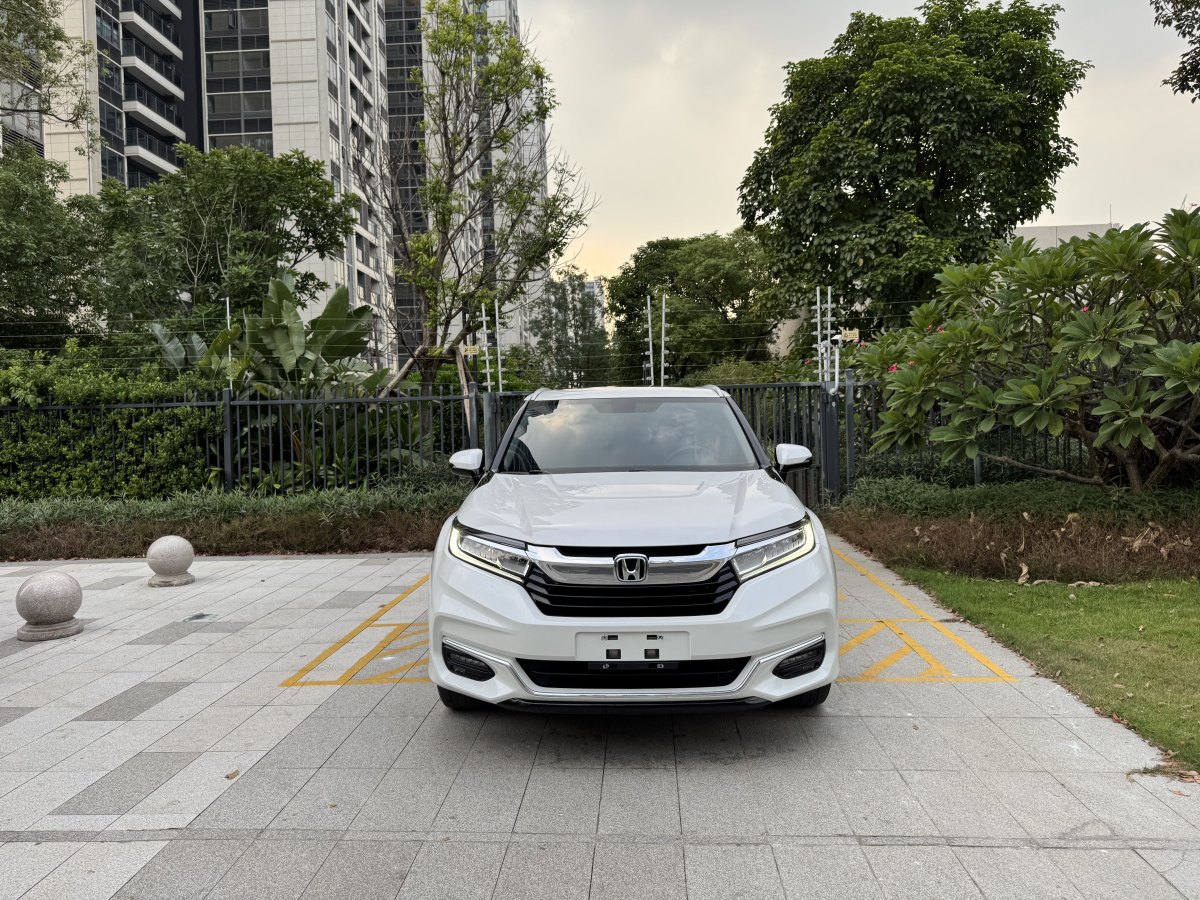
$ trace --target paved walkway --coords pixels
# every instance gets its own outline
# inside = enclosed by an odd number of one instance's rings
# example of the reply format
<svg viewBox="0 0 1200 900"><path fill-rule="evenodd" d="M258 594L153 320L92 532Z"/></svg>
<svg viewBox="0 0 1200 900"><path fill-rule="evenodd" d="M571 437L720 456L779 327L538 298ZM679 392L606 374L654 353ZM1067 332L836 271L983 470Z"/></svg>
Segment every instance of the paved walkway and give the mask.
<svg viewBox="0 0 1200 900"><path fill-rule="evenodd" d="M1157 763L1157 754L1128 731L1092 712L1022 662L847 546L839 545L844 640L843 677L825 706L809 713L778 709L738 715L583 718L504 713L454 715L441 707L423 669L426 556L200 560L194 586L150 590L141 562L61 563L85 587L83 634L38 646L0 638L0 898L471 898L967 898L1200 898L1200 787L1133 773ZM13 635L18 622L12 601L22 577L47 566L0 565L0 636Z"/></svg>

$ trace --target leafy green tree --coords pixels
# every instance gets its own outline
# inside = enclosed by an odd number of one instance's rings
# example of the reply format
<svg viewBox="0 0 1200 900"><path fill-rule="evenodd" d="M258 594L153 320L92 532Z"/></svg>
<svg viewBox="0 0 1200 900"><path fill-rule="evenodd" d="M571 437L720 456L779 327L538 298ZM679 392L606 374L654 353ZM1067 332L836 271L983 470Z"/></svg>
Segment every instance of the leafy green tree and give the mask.
<svg viewBox="0 0 1200 900"><path fill-rule="evenodd" d="M32 149L19 144L6 148L0 159L0 347L59 350L69 337L93 330L100 311L99 259L102 250L95 198L75 197L63 201L58 188L68 175L65 166L42 159Z"/></svg>
<svg viewBox="0 0 1200 900"><path fill-rule="evenodd" d="M776 327L790 312L784 292L772 276L764 250L753 235L740 230L728 235L712 234L686 239L668 239L651 242L639 249L608 284L609 311L615 322L614 343L617 369L625 382L639 383L646 349L646 295L651 295L651 326L654 334L656 382L661 368L658 356L661 348L661 304L664 293L667 299L667 378L674 382L726 360L767 361L770 357L770 345Z"/></svg>
<svg viewBox="0 0 1200 900"><path fill-rule="evenodd" d="M1181 58L1180 63L1164 83L1180 94L1191 94L1193 104L1200 96L1200 2L1196 0L1151 0L1158 26L1174 29L1188 44L1188 49Z"/></svg>
<svg viewBox="0 0 1200 900"><path fill-rule="evenodd" d="M180 144L181 169L144 188L128 190L112 182L102 195L112 246L107 261L109 280L127 299L130 320L217 309L223 314L226 297L237 312L256 308L261 301L262 285L285 274L293 275L296 298L304 305L328 286L313 273L299 271L306 259L340 256L357 217L358 199L352 194L336 196L322 164L297 150L273 157L251 148L233 147L204 152Z"/></svg>
<svg viewBox="0 0 1200 900"><path fill-rule="evenodd" d="M433 385L438 371L468 336L479 330L482 315L498 303L502 313L521 300L529 285L542 279L583 225L591 205L574 169L563 161L547 161L537 139L556 104L548 73L522 38L511 33L506 24L489 22L487 4L465 4L457 0L428 0L422 24L424 68L411 71L410 78L423 99L424 120L410 132L399 126L389 136L388 156L380 188L394 234L397 290L405 296L395 331L402 337L415 331L417 346L408 347L423 385ZM482 233L485 219L494 226L486 242Z"/></svg>
<svg viewBox="0 0 1200 900"><path fill-rule="evenodd" d="M87 127L94 118L87 85L87 76L94 64L96 53L95 46L85 41L71 39L61 25L64 5L56 0L0 0L0 129L18 119L51 119L75 127Z"/></svg>
<svg viewBox="0 0 1200 900"><path fill-rule="evenodd" d="M983 261L994 241L1008 240L1016 224L1033 219L1052 204L1055 179L1076 160L1074 142L1060 134L1060 114L1068 97L1078 90L1089 65L1068 58L1053 46L1060 6L1017 0L1007 4L974 0L927 0L917 17L890 19L857 11L825 57L789 64L783 100L773 110L772 124L740 187L740 210L745 224L762 237L782 275L800 286L828 285L854 310L870 309L867 320L892 316L934 295L936 273L949 263Z"/></svg>
<svg viewBox="0 0 1200 900"><path fill-rule="evenodd" d="M545 281L539 301L530 310L530 331L537 340L533 354L539 361L540 373L546 385L560 387L577 387L608 383L608 342L603 320L603 298L596 295L589 289L585 274L572 267Z"/></svg>
<svg viewBox="0 0 1200 900"><path fill-rule="evenodd" d="M1200 470L1200 213L1175 210L1157 228L1140 225L1037 252L1029 242L1019 240L987 263L950 267L940 274L938 297L913 311L911 327L885 335L859 354L856 367L883 379L887 404L876 439L878 449L942 444L946 462L978 457L1082 483L1123 485L1139 491L1173 483L1195 483ZM1089 450L1093 474L1055 470L1004 455L989 438L1000 427L1031 435L1074 438ZM930 429L930 412L939 411L945 423Z"/></svg>

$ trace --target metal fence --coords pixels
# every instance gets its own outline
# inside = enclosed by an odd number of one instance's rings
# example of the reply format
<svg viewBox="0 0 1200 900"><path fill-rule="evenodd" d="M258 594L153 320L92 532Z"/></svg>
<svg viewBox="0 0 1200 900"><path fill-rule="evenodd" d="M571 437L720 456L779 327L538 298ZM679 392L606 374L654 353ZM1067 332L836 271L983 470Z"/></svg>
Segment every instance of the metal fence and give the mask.
<svg viewBox="0 0 1200 900"><path fill-rule="evenodd" d="M161 496L172 491L214 487L266 492L363 487L405 477L420 469L442 465L456 450L482 446L488 461L527 395L514 392L478 394L473 384L465 397L456 386L445 385L425 394L396 391L382 397L350 393L239 398L230 392L161 402L78 406L0 407L0 496L102 495L119 496ZM908 472L964 484L1022 478L1021 470L995 463L942 466L936 446L913 453L876 453L870 448L885 402L875 383L857 383L851 372L837 393L821 382L725 385L768 452L781 443L803 444L813 450L814 466L790 476L792 486L805 502L817 506L841 496L861 474L890 475ZM1085 473L1090 462L1085 447L1070 438L1027 437L1000 429L988 438L988 452L1041 466Z"/></svg>

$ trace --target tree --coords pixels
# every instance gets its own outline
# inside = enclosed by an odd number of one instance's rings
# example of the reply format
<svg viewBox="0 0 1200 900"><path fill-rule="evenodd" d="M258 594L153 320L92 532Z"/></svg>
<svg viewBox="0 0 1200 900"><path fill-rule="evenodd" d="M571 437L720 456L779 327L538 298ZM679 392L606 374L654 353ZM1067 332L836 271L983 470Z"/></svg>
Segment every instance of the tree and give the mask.
<svg viewBox="0 0 1200 900"><path fill-rule="evenodd" d="M1183 55L1178 66L1163 83L1179 94L1191 94L1193 104L1200 96L1200 2L1196 0L1151 0L1155 15L1155 23L1162 27L1174 29L1188 44L1189 48Z"/></svg>
<svg viewBox="0 0 1200 900"><path fill-rule="evenodd" d="M1073 142L1059 133L1059 117L1067 98L1078 90L1088 66L1053 49L1060 6L1015 0L1008 5L977 0L930 0L921 7L921 17L886 19L859 11L825 57L789 64L783 101L772 109L772 124L740 187L740 211L746 226L761 236L781 274L806 290L827 284L850 306L884 322L934 295L936 273L949 263L983 261L994 241L1009 239L1016 224L1035 218L1053 202L1055 179L1077 159Z"/></svg>
<svg viewBox="0 0 1200 900"><path fill-rule="evenodd" d="M587 284L586 276L577 269L570 267L545 282L539 300L530 308L530 331L537 340L534 356L543 381L549 386L566 387L592 386L607 383L608 357L608 342L603 320L603 298L596 296Z"/></svg>
<svg viewBox="0 0 1200 900"><path fill-rule="evenodd" d="M0 0L0 119L49 118L74 127L86 126L94 117L87 85L87 76L95 59L95 46L86 41L71 39L61 25L63 8L59 0Z"/></svg>
<svg viewBox="0 0 1200 900"><path fill-rule="evenodd" d="M574 169L564 161L546 161L540 137L556 103L549 76L524 39L511 33L506 24L489 22L486 4L464 4L456 0L428 0L422 24L424 69L414 69L409 77L423 104L423 117L400 117L389 136L388 153L378 187L394 233L397 288L407 296L396 330L401 339L415 331L416 346L407 346L424 385L433 385L438 370L480 324L484 310L508 309L559 259L586 219L589 201Z"/></svg>
<svg viewBox="0 0 1200 900"><path fill-rule="evenodd" d="M1021 239L987 263L949 267L939 275L939 296L913 311L911 327L885 335L858 356L856 367L883 379L887 406L875 441L878 449L942 444L946 462L979 457L1082 483L1123 485L1138 491L1173 483L1195 483L1200 467L1200 213L1175 210L1157 228L1141 225L1039 251ZM1072 438L1087 448L1093 471L1071 472L1008 457L990 439L998 428L1028 435ZM939 412L944 423L930 429L932 412Z"/></svg>
<svg viewBox="0 0 1200 900"><path fill-rule="evenodd" d="M91 331L100 312L98 266L103 244L97 222L97 205L93 197L59 198L59 187L68 176L65 166L41 158L32 149L18 144L7 148L0 158L0 347L58 350L69 337Z"/></svg>
<svg viewBox="0 0 1200 900"><path fill-rule="evenodd" d="M639 382L647 348L646 297L651 296L651 328L654 333L656 382L661 368L661 304L664 294L667 300L667 370L669 380L676 381L728 359L763 361L771 358L770 346L776 326L790 312L786 296L772 276L764 250L753 235L740 230L728 235L712 234L686 239L665 239L645 244L608 284L609 311L615 322L614 337L616 364L625 382Z"/></svg>
<svg viewBox="0 0 1200 900"><path fill-rule="evenodd" d="M203 152L186 145L177 145L181 168L144 188L130 190L110 181L102 194L107 229L113 238L108 263L109 280L128 297L128 316L134 320L219 308L223 316L226 297L237 312L255 308L261 301L262 285L285 274L293 275L295 292L302 306L328 286L313 273L300 271L306 259L341 256L357 218L358 198L351 194L336 196L322 164L297 150L273 157L251 148L233 147Z"/></svg>

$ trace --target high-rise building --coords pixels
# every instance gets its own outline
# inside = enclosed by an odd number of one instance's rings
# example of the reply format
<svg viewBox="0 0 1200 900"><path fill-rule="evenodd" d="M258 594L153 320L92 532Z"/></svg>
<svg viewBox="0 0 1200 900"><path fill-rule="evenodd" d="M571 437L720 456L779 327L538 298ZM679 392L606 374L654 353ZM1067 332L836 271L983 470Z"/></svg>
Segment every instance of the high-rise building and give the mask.
<svg viewBox="0 0 1200 900"><path fill-rule="evenodd" d="M95 193L104 178L114 178L137 187L177 168L175 142L199 139L199 117L193 117L191 133L185 127L184 109L188 101L197 103L194 79L185 79L185 40L189 35L184 11L171 0L65 0L62 24L69 36L95 44L96 66L88 72L99 139L98 152L79 153L88 137L78 129L48 117L43 124L45 155L67 165L70 177L65 189L73 193Z"/></svg>

